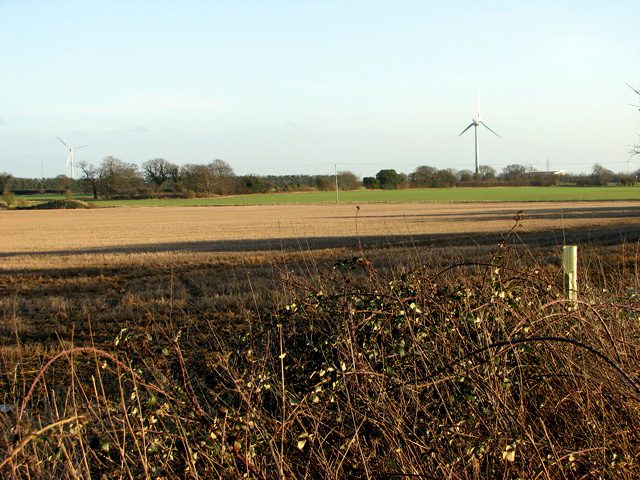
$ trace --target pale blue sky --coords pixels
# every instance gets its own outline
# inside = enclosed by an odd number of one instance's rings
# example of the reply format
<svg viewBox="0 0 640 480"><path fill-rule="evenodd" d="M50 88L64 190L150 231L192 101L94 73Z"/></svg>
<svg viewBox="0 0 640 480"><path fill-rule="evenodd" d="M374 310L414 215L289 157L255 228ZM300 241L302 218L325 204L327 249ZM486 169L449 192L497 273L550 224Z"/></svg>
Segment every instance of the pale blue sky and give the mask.
<svg viewBox="0 0 640 480"><path fill-rule="evenodd" d="M334 164L367 177L386 167L409 173L418 165L473 169L473 132L457 137L476 114L476 90L480 91L482 117L502 138L481 131L481 163L500 169L514 162L544 169L548 157L551 168L587 172L596 161L615 171L626 171L629 145L640 140L640 113L627 104L639 102L625 83L640 86L639 2L551 1L504 2L358 1L126 1L0 0L0 169L21 176L52 176L65 173L66 152L56 136L73 145L89 144L75 158L97 163L108 154L136 164L160 156L176 163L206 163L218 157L230 163L238 174L331 173Z"/></svg>

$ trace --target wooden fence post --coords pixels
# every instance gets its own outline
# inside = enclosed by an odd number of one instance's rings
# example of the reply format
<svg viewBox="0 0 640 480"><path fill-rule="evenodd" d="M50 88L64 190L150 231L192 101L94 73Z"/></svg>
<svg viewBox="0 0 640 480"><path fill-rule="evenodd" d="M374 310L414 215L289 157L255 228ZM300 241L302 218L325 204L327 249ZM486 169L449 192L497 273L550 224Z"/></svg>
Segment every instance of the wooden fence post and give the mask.
<svg viewBox="0 0 640 480"><path fill-rule="evenodd" d="M573 245L569 246L563 246L563 261L564 283L564 290L569 300L577 300L578 287L577 286L577 246Z"/></svg>

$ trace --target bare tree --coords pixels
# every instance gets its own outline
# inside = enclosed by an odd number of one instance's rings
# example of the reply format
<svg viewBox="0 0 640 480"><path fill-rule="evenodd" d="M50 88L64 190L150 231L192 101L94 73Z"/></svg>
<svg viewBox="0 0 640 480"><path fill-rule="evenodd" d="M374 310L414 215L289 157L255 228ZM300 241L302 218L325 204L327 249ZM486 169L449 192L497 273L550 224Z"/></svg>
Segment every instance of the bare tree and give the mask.
<svg viewBox="0 0 640 480"><path fill-rule="evenodd" d="M4 194L8 193L9 190L9 186L13 179L13 177L11 174L4 172L0 172L0 194Z"/></svg>
<svg viewBox="0 0 640 480"><path fill-rule="evenodd" d="M501 180L509 182L517 182L525 180L528 174L530 169L525 166L518 164L510 164L503 168L502 172L500 175Z"/></svg>
<svg viewBox="0 0 640 480"><path fill-rule="evenodd" d="M103 159L98 171L98 187L107 198L111 198L112 195L117 194L127 196L133 195L142 185L142 179L139 174L137 166L132 163L127 163L119 159L112 156L108 156Z"/></svg>
<svg viewBox="0 0 640 480"><path fill-rule="evenodd" d="M357 189L360 184L360 180L356 174L350 171L338 171L338 178L339 188L342 190L353 190Z"/></svg>
<svg viewBox="0 0 640 480"><path fill-rule="evenodd" d="M631 147L631 148L629 152L632 156L639 155L640 155L640 144L636 144ZM634 93L640 97L640 90L635 88L628 84L627 85ZM631 105L637 108L640 110L640 105Z"/></svg>
<svg viewBox="0 0 640 480"><path fill-rule="evenodd" d="M180 174L184 188L193 192L198 195L209 195L213 193L214 185L214 179L210 168L206 165L192 164L185 164L180 170Z"/></svg>
<svg viewBox="0 0 640 480"><path fill-rule="evenodd" d="M207 166L211 171L214 181L213 193L221 195L225 195L234 193L236 189L236 177L233 168L226 162L220 159L216 159Z"/></svg>
<svg viewBox="0 0 640 480"><path fill-rule="evenodd" d="M223 160L219 159L215 159L213 162L208 165L212 172L215 177L222 178L227 177L231 177L235 176L234 170L228 163Z"/></svg>
<svg viewBox="0 0 640 480"><path fill-rule="evenodd" d="M606 185L611 182L614 176L613 172L611 170L607 169L600 164L597 163L593 165L592 170L591 178L594 185L598 186L602 186Z"/></svg>
<svg viewBox="0 0 640 480"><path fill-rule="evenodd" d="M480 165L479 168L479 174L481 179L487 181L496 179L496 169L488 165Z"/></svg>
<svg viewBox="0 0 640 480"><path fill-rule="evenodd" d="M98 199L98 180L99 172L97 168L93 165L85 161L82 161L77 164L77 166L82 172L82 178L79 180L89 183L92 188L93 199Z"/></svg>
<svg viewBox="0 0 640 480"><path fill-rule="evenodd" d="M159 189L169 180L173 180L175 183L178 179L178 172L179 170L177 165L173 164L162 158L157 158L146 161L142 165L143 174L146 181L155 185Z"/></svg>

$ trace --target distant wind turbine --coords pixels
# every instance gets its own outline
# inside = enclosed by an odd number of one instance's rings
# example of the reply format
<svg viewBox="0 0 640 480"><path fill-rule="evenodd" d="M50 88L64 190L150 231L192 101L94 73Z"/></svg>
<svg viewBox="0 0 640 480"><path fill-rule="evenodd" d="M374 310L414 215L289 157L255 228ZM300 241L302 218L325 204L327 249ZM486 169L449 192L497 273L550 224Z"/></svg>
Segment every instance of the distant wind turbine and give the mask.
<svg viewBox="0 0 640 480"><path fill-rule="evenodd" d="M498 137L501 138L500 135L493 130L487 125L483 122L480 115L479 100L478 102L477 114L472 121L459 135L460 136L472 127L474 127L475 149L475 172L477 176L479 172L479 156L478 133L478 126L482 125L483 126Z"/></svg>
<svg viewBox="0 0 640 480"><path fill-rule="evenodd" d="M75 170L74 155L74 151L78 149L87 147L89 145L84 145L76 147L71 147L66 143L59 137L57 137L62 144L68 149L68 156L66 164L66 168L69 173L70 170L70 177L75 180Z"/></svg>

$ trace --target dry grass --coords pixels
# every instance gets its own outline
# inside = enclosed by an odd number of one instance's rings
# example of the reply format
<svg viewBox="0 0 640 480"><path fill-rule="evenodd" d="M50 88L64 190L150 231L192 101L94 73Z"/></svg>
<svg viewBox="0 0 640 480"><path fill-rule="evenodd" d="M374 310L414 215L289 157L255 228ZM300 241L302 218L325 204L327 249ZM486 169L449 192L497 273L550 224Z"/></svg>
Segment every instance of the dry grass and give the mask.
<svg viewBox="0 0 640 480"><path fill-rule="evenodd" d="M0 273L0 404L11 405L13 413L0 413L0 471L9 478L241 478L405 478L636 478L640 473L640 386L640 310L636 205L590 205L529 207L529 219L507 236L515 212L505 205L476 207L446 206L361 206L356 225L355 207L244 207L240 209L121 209L56 212L0 212L9 233L2 244L3 269ZM558 245L564 237L581 239L581 303L574 305L562 300ZM90 220L109 223L112 236L103 239ZM253 241L277 239L275 250ZM163 241L167 249L135 248ZM569 229L571 222L589 227ZM40 236L28 237L28 226Z"/></svg>

